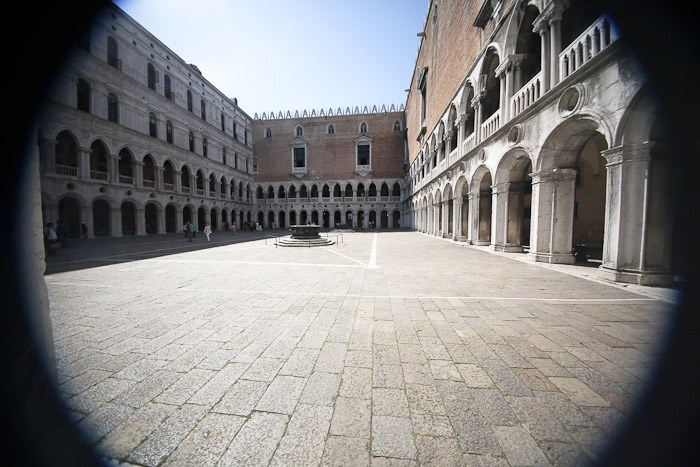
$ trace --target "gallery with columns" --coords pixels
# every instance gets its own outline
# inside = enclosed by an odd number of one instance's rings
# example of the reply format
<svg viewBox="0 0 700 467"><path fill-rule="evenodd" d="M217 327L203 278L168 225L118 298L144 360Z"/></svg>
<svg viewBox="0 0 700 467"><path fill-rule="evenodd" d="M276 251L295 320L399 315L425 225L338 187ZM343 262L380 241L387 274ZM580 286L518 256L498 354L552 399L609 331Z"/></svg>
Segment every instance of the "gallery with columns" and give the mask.
<svg viewBox="0 0 700 467"><path fill-rule="evenodd" d="M673 154L667 125L653 87L618 31L613 17L596 3L582 0L490 0L467 2L430 0L405 103L389 107L248 115L234 98L227 97L203 76L197 65L188 64L114 4L103 11L76 44L73 54L51 88L38 123L43 222L66 222L73 237L80 236L80 223L86 223L90 237L179 233L184 222L210 223L215 230L257 222L265 229L312 221L326 228L407 229L540 262L596 265L601 278L647 285L673 284L678 251Z"/></svg>
<svg viewBox="0 0 700 467"><path fill-rule="evenodd" d="M640 66L632 58L608 13L597 10L595 1L484 1L475 16L467 13L459 2L431 2L406 105L409 156L407 217L412 228L425 233L499 251L522 254L537 262L575 264L583 255L586 263L599 266L598 274L610 280L648 285L673 283L674 257L673 168L667 156L668 129L653 91ZM472 57L466 61L445 59L451 56ZM477 51L472 48L477 42L485 45Z"/></svg>

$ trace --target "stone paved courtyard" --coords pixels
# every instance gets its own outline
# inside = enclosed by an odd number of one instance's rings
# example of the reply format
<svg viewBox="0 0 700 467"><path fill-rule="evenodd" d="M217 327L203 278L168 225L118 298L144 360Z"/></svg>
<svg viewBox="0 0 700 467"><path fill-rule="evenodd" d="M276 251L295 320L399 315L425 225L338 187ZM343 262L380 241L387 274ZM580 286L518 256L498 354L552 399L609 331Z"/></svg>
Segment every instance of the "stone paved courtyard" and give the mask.
<svg viewBox="0 0 700 467"><path fill-rule="evenodd" d="M149 466L482 465L581 465L594 458L632 407L650 372L674 309L673 294L665 290L628 287L592 280L595 269L578 266L549 267L477 248L416 233L396 232L344 233L337 246L310 248L278 248L262 237L233 244L216 233L205 250L172 234L156 246L160 256L105 252L87 267L46 274L61 389L68 409L98 451L118 463Z"/></svg>

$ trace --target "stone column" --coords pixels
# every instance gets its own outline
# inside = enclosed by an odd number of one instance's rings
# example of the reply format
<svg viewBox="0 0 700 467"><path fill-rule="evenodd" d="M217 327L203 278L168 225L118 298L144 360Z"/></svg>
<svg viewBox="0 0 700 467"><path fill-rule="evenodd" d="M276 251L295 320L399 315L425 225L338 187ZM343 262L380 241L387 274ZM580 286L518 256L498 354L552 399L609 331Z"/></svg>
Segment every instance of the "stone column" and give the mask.
<svg viewBox="0 0 700 467"><path fill-rule="evenodd" d="M174 171L174 180L173 180L176 194L177 193L181 193L182 191L182 182L181 178L182 172L180 171Z"/></svg>
<svg viewBox="0 0 700 467"><path fill-rule="evenodd" d="M468 194L468 203L467 236L467 242L470 244L476 244L478 237L478 213L479 191L470 191Z"/></svg>
<svg viewBox="0 0 700 467"><path fill-rule="evenodd" d="M513 64L510 57L506 57L500 65L496 68L495 73L499 79L500 87L500 101L499 105L501 113L502 124L509 120L511 115L510 104L510 98L512 94L514 86L514 75ZM516 82L515 84L517 89L519 88Z"/></svg>
<svg viewBox="0 0 700 467"><path fill-rule="evenodd" d="M143 183L143 172L144 162L140 161L134 161L135 172L134 177L134 186L138 188L143 188L144 184Z"/></svg>
<svg viewBox="0 0 700 467"><path fill-rule="evenodd" d="M135 235L146 235L145 222L145 209L142 207L137 207L135 214L136 219L135 220Z"/></svg>
<svg viewBox="0 0 700 467"><path fill-rule="evenodd" d="M559 55L561 51L561 15L559 14L550 19L549 23L550 25L550 51L551 49L550 58L550 77L551 87L554 87L560 81L559 76Z"/></svg>
<svg viewBox="0 0 700 467"><path fill-rule="evenodd" d="M122 227L121 210L121 206L115 207L110 207L110 230L113 237L119 237L123 236Z"/></svg>
<svg viewBox="0 0 700 467"><path fill-rule="evenodd" d="M156 185L155 189L158 191L163 191L164 189L164 173L165 169L164 167L156 166L155 169L156 169L155 174L155 181Z"/></svg>
<svg viewBox="0 0 700 467"><path fill-rule="evenodd" d="M475 138L475 145L480 143L482 138L481 137L482 111L482 106L481 102L484 94L484 92L477 93L472 101L472 106L475 110L474 118Z"/></svg>
<svg viewBox="0 0 700 467"><path fill-rule="evenodd" d="M504 247L506 243L508 219L508 195L510 186L510 182L504 182L492 186L492 213L491 236L491 248L497 251L504 251Z"/></svg>
<svg viewBox="0 0 700 467"><path fill-rule="evenodd" d="M449 202L446 200L442 202L441 217L442 215L442 226L441 235L444 239L449 237L449 229L451 220L449 214Z"/></svg>
<svg viewBox="0 0 700 467"><path fill-rule="evenodd" d="M607 159L607 187L603 260L600 270L601 275L612 280L643 285L666 285L673 282L673 275L670 269L671 234L672 226L672 206L655 204L666 200L654 199L649 186L652 160L649 150L654 143L648 143L629 145L609 149L601 154ZM658 190L663 191L665 181L662 176L655 180ZM655 230L649 221L652 217L657 217Z"/></svg>
<svg viewBox="0 0 700 467"><path fill-rule="evenodd" d="M463 202L463 196L455 196L453 199L453 236L452 238L456 241L465 241L466 237L462 234L462 224Z"/></svg>
<svg viewBox="0 0 700 467"><path fill-rule="evenodd" d="M92 206L88 206L81 207L81 222L84 222L87 227L88 233L88 238L94 237L93 213ZM83 239L82 229L80 232L80 238Z"/></svg>
<svg viewBox="0 0 700 467"><path fill-rule="evenodd" d="M575 184L576 170L567 168L561 169L557 168L533 174L532 179L533 190L532 195L532 220L530 254L534 257L535 261L553 263L573 264L572 244Z"/></svg>
<svg viewBox="0 0 700 467"><path fill-rule="evenodd" d="M78 173L79 180L90 180L90 157L93 151L89 148L81 147L79 150Z"/></svg>
<svg viewBox="0 0 700 467"><path fill-rule="evenodd" d="M166 232L166 222L165 209L159 206L157 209L157 233L160 234L165 234Z"/></svg>
<svg viewBox="0 0 700 467"><path fill-rule="evenodd" d="M110 172L108 177L111 183L119 183L119 166L120 156L113 154L107 154L106 157L108 158L109 172Z"/></svg>
<svg viewBox="0 0 700 467"><path fill-rule="evenodd" d="M540 34L541 54L541 66L542 88L541 93L543 94L551 88L550 84L551 76L551 61L550 34L548 28L548 23L545 21L538 21L533 24L533 31Z"/></svg>
<svg viewBox="0 0 700 467"><path fill-rule="evenodd" d="M175 229L176 227L176 232L180 232L182 231L182 227L184 224L183 209L179 205L176 209L176 224Z"/></svg>

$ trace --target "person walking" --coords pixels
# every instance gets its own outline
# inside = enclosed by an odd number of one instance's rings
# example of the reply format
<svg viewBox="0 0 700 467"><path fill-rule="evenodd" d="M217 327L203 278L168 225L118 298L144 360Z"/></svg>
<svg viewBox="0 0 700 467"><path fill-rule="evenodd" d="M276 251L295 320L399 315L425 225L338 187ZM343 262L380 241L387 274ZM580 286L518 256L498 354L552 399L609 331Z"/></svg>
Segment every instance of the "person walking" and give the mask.
<svg viewBox="0 0 700 467"><path fill-rule="evenodd" d="M54 246L55 244L60 245L56 231L53 223L48 223L44 231L45 245L49 256L57 255L56 254L57 247Z"/></svg>
<svg viewBox="0 0 700 467"><path fill-rule="evenodd" d="M203 231L207 239L207 242L211 241L210 240L210 236L212 232L210 224L207 222L205 222L204 230Z"/></svg>
<svg viewBox="0 0 700 467"><path fill-rule="evenodd" d="M191 225L190 221L187 221L185 224L185 231L186 237L188 240L188 242L192 242L193 234L192 223Z"/></svg>

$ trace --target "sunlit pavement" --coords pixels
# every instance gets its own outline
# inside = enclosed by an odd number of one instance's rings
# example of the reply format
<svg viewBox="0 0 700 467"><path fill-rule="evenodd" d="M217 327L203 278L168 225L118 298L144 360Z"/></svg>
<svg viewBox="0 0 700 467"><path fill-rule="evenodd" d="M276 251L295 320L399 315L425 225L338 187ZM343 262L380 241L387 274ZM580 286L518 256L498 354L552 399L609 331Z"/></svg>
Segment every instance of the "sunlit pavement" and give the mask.
<svg viewBox="0 0 700 467"><path fill-rule="evenodd" d="M675 307L673 290L616 285L595 279L595 268L534 264L523 255L506 255L413 232L343 233L332 247L277 248L266 232L215 232L210 243L200 234L191 244L179 234L134 238L75 240L47 262L47 279L60 383L68 410L99 452L116 463L140 465L305 465L580 465L595 458L631 409L649 377Z"/></svg>

